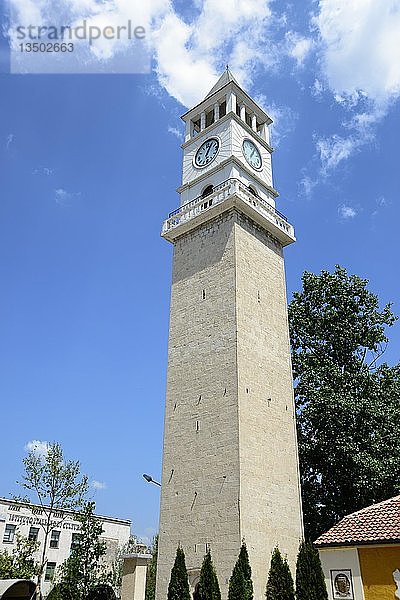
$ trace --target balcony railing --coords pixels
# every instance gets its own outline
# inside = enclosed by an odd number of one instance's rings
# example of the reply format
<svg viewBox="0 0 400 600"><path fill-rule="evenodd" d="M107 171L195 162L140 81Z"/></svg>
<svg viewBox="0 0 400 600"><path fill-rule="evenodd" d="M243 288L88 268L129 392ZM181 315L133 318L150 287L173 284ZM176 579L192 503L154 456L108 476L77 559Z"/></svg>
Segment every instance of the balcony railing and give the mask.
<svg viewBox="0 0 400 600"><path fill-rule="evenodd" d="M287 218L265 200L257 196L246 186L238 179L231 178L215 187L211 193L204 197L198 197L170 213L168 219L163 223L162 234L165 234L172 229L194 218L200 214L221 203L232 196L236 196L248 204L260 214L290 236L294 236L293 228L288 222Z"/></svg>

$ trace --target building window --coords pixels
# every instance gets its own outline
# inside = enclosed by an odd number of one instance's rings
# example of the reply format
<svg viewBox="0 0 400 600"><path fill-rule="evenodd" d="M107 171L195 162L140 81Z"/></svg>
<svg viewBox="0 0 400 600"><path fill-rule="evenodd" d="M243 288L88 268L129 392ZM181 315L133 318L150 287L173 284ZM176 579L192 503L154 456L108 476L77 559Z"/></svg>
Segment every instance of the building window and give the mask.
<svg viewBox="0 0 400 600"><path fill-rule="evenodd" d="M3 543L13 543L15 535L16 527L16 525L10 524L6 524L5 530L4 532Z"/></svg>
<svg viewBox="0 0 400 600"><path fill-rule="evenodd" d="M35 527L30 527L28 538L31 541L37 541L39 532L39 528Z"/></svg>
<svg viewBox="0 0 400 600"><path fill-rule="evenodd" d="M214 121L214 109L206 113L205 127L209 127Z"/></svg>
<svg viewBox="0 0 400 600"><path fill-rule="evenodd" d="M55 574L56 564L55 562L47 562L45 574L45 581L53 581L54 577Z"/></svg>
<svg viewBox="0 0 400 600"><path fill-rule="evenodd" d="M50 548L59 548L60 531L58 530L52 530L51 535L50 544Z"/></svg>
<svg viewBox="0 0 400 600"><path fill-rule="evenodd" d="M245 114L245 120L246 124L250 127L252 127L252 118L248 111L246 111Z"/></svg>
<svg viewBox="0 0 400 600"><path fill-rule="evenodd" d="M196 136L200 131L201 127L200 119L197 120L192 122L192 136Z"/></svg>
<svg viewBox="0 0 400 600"><path fill-rule="evenodd" d="M203 190L202 194L202 198L208 197L207 196L212 194L214 189L213 185L209 185Z"/></svg>
<svg viewBox="0 0 400 600"><path fill-rule="evenodd" d="M72 551L76 549L79 545L82 537L82 534L78 533L73 533L72 536L70 550Z"/></svg>
<svg viewBox="0 0 400 600"><path fill-rule="evenodd" d="M221 118L226 115L226 101L223 101L219 106L219 117Z"/></svg>

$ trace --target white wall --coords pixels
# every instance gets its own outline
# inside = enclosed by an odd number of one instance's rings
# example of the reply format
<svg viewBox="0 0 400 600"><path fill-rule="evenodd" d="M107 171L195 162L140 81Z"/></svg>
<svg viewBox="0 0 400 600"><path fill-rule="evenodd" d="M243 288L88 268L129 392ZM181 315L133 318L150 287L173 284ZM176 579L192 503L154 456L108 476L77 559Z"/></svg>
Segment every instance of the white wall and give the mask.
<svg viewBox="0 0 400 600"><path fill-rule="evenodd" d="M331 578L331 570L351 570L354 595L354 600L364 600L364 596L359 562L358 557L358 553L356 548L325 548L319 549L319 553L325 577L326 587L327 587L329 600L333 600L334 596L333 597Z"/></svg>

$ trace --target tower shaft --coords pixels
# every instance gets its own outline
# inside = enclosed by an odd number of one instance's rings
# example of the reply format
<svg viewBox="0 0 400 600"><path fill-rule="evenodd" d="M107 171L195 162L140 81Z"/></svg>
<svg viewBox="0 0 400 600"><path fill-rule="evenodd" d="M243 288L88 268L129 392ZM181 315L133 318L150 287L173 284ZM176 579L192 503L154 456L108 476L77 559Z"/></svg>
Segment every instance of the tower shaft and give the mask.
<svg viewBox="0 0 400 600"><path fill-rule="evenodd" d="M302 531L300 494L283 254L282 242L233 204L222 202L224 206L209 219L195 224L174 239L173 275L171 301L160 523L159 555L157 579L157 600L165 600L171 571L178 545L184 548L192 591L197 583L204 554L209 546L215 564L223 598L227 597L228 583L243 538L247 544L253 575L255 600L263 600L272 549L277 545L293 567Z"/></svg>

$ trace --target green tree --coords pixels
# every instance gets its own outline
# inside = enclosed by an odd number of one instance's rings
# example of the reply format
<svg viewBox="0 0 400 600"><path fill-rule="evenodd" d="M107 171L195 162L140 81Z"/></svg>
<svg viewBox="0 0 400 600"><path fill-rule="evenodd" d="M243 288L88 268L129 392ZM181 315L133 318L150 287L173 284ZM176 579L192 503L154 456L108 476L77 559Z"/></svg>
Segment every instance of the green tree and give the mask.
<svg viewBox="0 0 400 600"><path fill-rule="evenodd" d="M123 568L125 555L137 552L137 539L135 536L131 535L127 543L122 546L118 547L115 559L111 566L111 570L109 574L109 579L112 586L115 590L120 593L122 584Z"/></svg>
<svg viewBox="0 0 400 600"><path fill-rule="evenodd" d="M368 281L347 273L344 268L337 266L334 272L322 271L319 276L305 271L302 279L303 290L295 293L289 307L289 317L296 406L300 465L306 538L313 540L345 515L400 493L400 440L395 424L400 420L400 366L391 367L381 360L388 343L386 331L396 320L389 303L380 310L378 297L367 289Z"/></svg>
<svg viewBox="0 0 400 600"><path fill-rule="evenodd" d="M152 558L147 567L146 580L145 600L155 600L156 577L157 573L158 544L158 533L153 539L151 549Z"/></svg>
<svg viewBox="0 0 400 600"><path fill-rule="evenodd" d="M16 499L29 503L33 501L41 506L43 518L40 525L44 531L43 548L39 565L37 597L42 598L41 588L44 570L47 560L46 554L48 547L48 538L53 527L53 523L56 512L60 523L67 516L63 511L76 510L80 508L88 488L87 476L80 476L80 466L78 461L65 460L61 446L55 442L47 445L45 453L40 453L35 449L31 450L23 461L25 470L20 485L30 496Z"/></svg>
<svg viewBox="0 0 400 600"><path fill-rule="evenodd" d="M7 550L0 552L0 579L30 579L36 576L39 571L39 565L33 555L39 546L38 542L33 541L16 534L16 546L10 554Z"/></svg>
<svg viewBox="0 0 400 600"><path fill-rule="evenodd" d="M171 576L168 588L168 600L191 600L191 595L190 595L187 571L185 561L185 556L182 548L178 547L177 549L175 561L171 572Z"/></svg>
<svg viewBox="0 0 400 600"><path fill-rule="evenodd" d="M246 545L243 541L240 551L238 559L234 567L229 583L228 600L253 600L253 587L251 575L251 568Z"/></svg>
<svg viewBox="0 0 400 600"><path fill-rule="evenodd" d="M200 577L198 591L198 600L221 600L221 595L217 576L212 560L210 551L207 551L203 561L200 573Z"/></svg>
<svg viewBox="0 0 400 600"><path fill-rule="evenodd" d="M323 572L318 552L312 543L303 541L300 545L297 559L296 572L296 600L328 600L328 596Z"/></svg>
<svg viewBox="0 0 400 600"><path fill-rule="evenodd" d="M106 543L100 540L103 529L101 522L94 515L95 502L86 502L81 512L77 514L77 519L81 524L79 537L69 557L61 566L60 571L57 575L57 584L62 600L87 600L89 596L98 585L107 582L108 576L102 558L106 552Z"/></svg>
<svg viewBox="0 0 400 600"><path fill-rule="evenodd" d="M57 584L53 586L46 598L46 600L63 600L60 590L58 585Z"/></svg>
<svg viewBox="0 0 400 600"><path fill-rule="evenodd" d="M272 555L271 562L266 589L266 600L295 600L293 579L286 558L284 560L278 548L275 548Z"/></svg>

